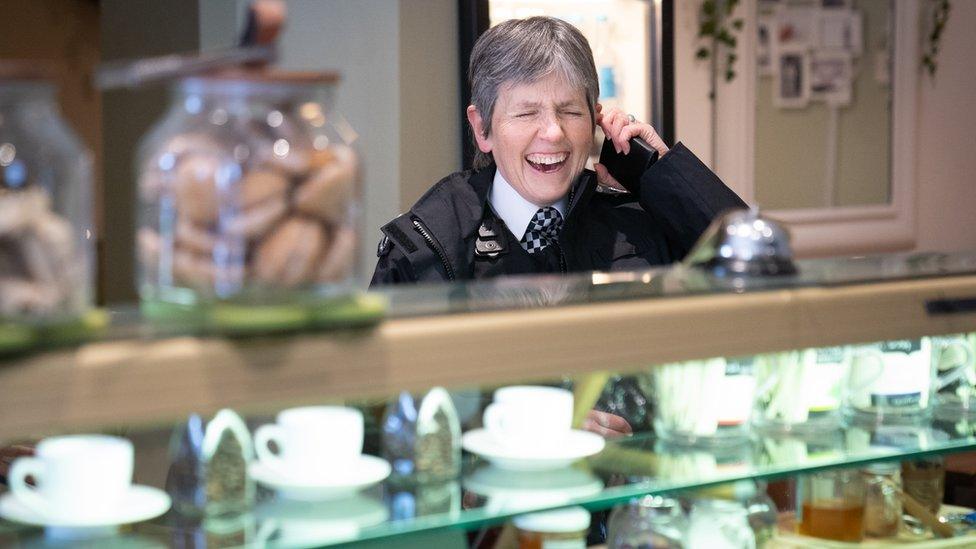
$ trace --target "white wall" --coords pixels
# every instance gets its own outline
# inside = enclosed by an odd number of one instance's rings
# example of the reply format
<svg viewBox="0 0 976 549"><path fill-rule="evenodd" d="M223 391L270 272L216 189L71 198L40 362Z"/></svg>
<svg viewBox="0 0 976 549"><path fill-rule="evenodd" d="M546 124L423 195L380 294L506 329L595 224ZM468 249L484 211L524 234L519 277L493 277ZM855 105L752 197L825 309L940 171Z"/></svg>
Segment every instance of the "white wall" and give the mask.
<svg viewBox="0 0 976 549"><path fill-rule="evenodd" d="M976 251L976 106L976 66L972 53L976 48L976 35L971 31L976 25L976 2L965 0L952 3L951 15L943 35L938 70L934 78L923 72L919 100L917 175L918 187L918 230L917 249L947 251L967 249Z"/></svg>
<svg viewBox="0 0 976 549"><path fill-rule="evenodd" d="M706 164L713 167L712 135L711 130L712 103L708 96L710 84L709 70L710 62L695 59L695 52L698 48L698 41L696 37L698 26L698 2L678 1L674 3L675 37L674 53L675 57L675 126L676 140L684 143Z"/></svg>
<svg viewBox="0 0 976 549"><path fill-rule="evenodd" d="M400 211L406 211L432 184L461 167L459 86L458 17L456 0L400 0L399 69L399 110L400 122L399 199Z"/></svg>

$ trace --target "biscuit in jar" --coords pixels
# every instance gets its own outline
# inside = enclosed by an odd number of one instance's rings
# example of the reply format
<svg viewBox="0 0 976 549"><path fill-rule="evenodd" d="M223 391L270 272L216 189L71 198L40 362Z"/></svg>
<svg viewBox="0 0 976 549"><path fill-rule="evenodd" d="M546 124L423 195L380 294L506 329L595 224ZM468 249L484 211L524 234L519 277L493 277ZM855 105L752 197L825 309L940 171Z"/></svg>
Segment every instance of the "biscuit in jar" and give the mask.
<svg viewBox="0 0 976 549"><path fill-rule="evenodd" d="M356 231L349 227L339 227L333 234L329 247L319 264L316 275L316 282L322 283L333 282L340 282L349 277L352 273L355 260L355 254L358 241Z"/></svg>
<svg viewBox="0 0 976 549"><path fill-rule="evenodd" d="M294 203L297 210L303 213L317 217L328 223L339 224L345 221L348 209L355 196L356 157L352 149L344 146L336 146L333 151L334 157L333 161L312 172L306 180L297 187L294 197Z"/></svg>
<svg viewBox="0 0 976 549"><path fill-rule="evenodd" d="M288 219L275 228L258 246L255 254L252 268L255 279L266 284L288 287L295 287L313 280L318 263L324 252L328 237L322 224L312 219L295 216Z"/></svg>
<svg viewBox="0 0 976 549"><path fill-rule="evenodd" d="M200 225L212 225L217 219L219 204L218 184L216 180L219 170L223 167L220 158L208 155L190 155L182 157L175 167L173 187L178 212Z"/></svg>

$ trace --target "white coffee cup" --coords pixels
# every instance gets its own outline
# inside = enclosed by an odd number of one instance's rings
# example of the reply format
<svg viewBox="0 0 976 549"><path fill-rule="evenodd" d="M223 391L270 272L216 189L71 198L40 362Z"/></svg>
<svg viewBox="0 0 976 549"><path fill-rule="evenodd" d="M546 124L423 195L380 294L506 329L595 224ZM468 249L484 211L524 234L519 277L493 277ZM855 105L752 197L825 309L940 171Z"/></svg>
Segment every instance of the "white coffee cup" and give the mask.
<svg viewBox="0 0 976 549"><path fill-rule="evenodd" d="M363 415L358 409L338 406L311 406L287 409L277 414L276 423L260 426L255 433L255 450L260 461L284 475L303 477L327 476L340 468L348 466L361 455L363 444ZM273 441L278 448L278 454L273 453L268 446Z"/></svg>
<svg viewBox="0 0 976 549"><path fill-rule="evenodd" d="M104 435L70 435L44 439L37 445L34 457L22 457L14 460L8 478L11 491L24 505L47 517L80 519L112 516L131 487L134 456L132 443L127 439ZM29 486L26 481L28 475L34 478L37 487Z"/></svg>
<svg viewBox="0 0 976 549"><path fill-rule="evenodd" d="M497 390L494 395L494 402L486 407L483 417L484 428L500 443L507 446L525 447L529 446L534 447L556 441L564 437L571 430L573 413L573 395L570 391L558 388L539 386L512 386Z"/></svg>

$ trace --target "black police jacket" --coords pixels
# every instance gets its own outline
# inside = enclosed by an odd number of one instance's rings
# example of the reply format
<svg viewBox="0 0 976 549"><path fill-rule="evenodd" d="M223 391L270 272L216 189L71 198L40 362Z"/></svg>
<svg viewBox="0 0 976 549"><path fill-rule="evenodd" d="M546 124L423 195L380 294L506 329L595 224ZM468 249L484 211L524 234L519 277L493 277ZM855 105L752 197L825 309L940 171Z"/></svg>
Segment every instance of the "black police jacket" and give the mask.
<svg viewBox="0 0 976 549"><path fill-rule="evenodd" d="M455 173L439 181L407 212L382 227L383 237L376 252L379 259L370 285L479 279L496 276L533 273L629 270L669 264L683 258L714 217L726 209L746 207L745 203L680 142L641 176L638 196L628 193L610 194L597 192L596 173L585 169L571 191L568 212L556 245L549 247L540 254L528 255L519 244L520 235L513 235L489 205L488 196L495 173L495 166Z"/></svg>

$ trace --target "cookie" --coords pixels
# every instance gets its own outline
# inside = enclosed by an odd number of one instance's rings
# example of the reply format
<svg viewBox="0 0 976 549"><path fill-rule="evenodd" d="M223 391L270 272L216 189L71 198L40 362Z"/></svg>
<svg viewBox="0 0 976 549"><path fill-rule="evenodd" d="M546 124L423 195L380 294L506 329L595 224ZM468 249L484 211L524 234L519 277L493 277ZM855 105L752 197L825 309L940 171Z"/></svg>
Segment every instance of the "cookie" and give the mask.
<svg viewBox="0 0 976 549"><path fill-rule="evenodd" d="M255 253L252 269L255 279L260 282L271 285L289 287L293 287L309 282L313 279L316 267L323 254L327 238L325 230L319 222L301 217L291 217L276 227L258 246Z"/></svg>
<svg viewBox="0 0 976 549"><path fill-rule="evenodd" d="M211 257L191 252L176 247L173 252L173 278L176 283L202 289L208 289L213 288L215 277L215 268Z"/></svg>
<svg viewBox="0 0 976 549"><path fill-rule="evenodd" d="M0 280L0 316L43 315L55 312L59 301L59 294L46 285L23 279L6 278Z"/></svg>
<svg viewBox="0 0 976 549"><path fill-rule="evenodd" d="M275 171L259 169L246 173L240 183L240 208L245 210L272 199L283 198L289 188L289 181L285 176Z"/></svg>
<svg viewBox="0 0 976 549"><path fill-rule="evenodd" d="M350 276L353 272L356 259L356 253L358 242L356 231L348 227L341 227L334 232L327 252L323 257L318 266L315 280L320 283L335 282L341 282Z"/></svg>
<svg viewBox="0 0 976 549"><path fill-rule="evenodd" d="M284 217L288 209L288 204L285 196L278 196L269 199L262 203L255 204L233 216L229 216L220 226L221 230L226 234L232 236L240 236L250 240L255 240L263 236L277 223Z"/></svg>
<svg viewBox="0 0 976 549"><path fill-rule="evenodd" d="M176 245L197 254L212 255L216 242L216 238L214 234L205 227L196 224L187 217L179 217L176 222L175 237Z"/></svg>
<svg viewBox="0 0 976 549"><path fill-rule="evenodd" d="M317 217L328 223L340 224L345 220L350 204L354 198L355 188L356 161L354 152L349 147L334 147L334 161L323 166L311 174L296 190L293 201L296 209L300 212Z"/></svg>
<svg viewBox="0 0 976 549"><path fill-rule="evenodd" d="M155 279L156 271L158 268L162 245L160 235L155 231L145 227L138 229L136 237L138 257L143 268L150 279Z"/></svg>
<svg viewBox="0 0 976 549"><path fill-rule="evenodd" d="M218 158L207 155L192 155L181 158L175 168L173 185L175 194L177 211L197 224L208 226L213 224L217 219L219 203L218 189L215 177L221 168L221 162Z"/></svg>
<svg viewBox="0 0 976 549"><path fill-rule="evenodd" d="M0 236L10 236L15 237L33 223L36 217L50 211L51 201L46 191L39 187L31 187L26 189L13 191L9 190L0 190Z"/></svg>

